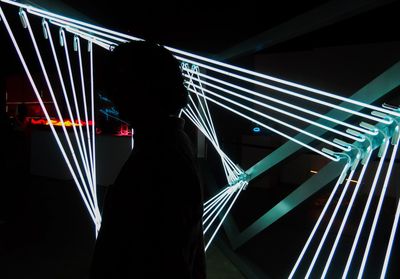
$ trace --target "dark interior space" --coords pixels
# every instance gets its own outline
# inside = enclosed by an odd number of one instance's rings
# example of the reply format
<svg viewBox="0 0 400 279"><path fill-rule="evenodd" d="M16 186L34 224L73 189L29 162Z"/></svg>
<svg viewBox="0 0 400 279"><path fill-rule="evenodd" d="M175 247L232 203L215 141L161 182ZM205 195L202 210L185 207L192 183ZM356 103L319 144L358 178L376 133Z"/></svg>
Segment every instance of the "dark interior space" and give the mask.
<svg viewBox="0 0 400 279"><path fill-rule="evenodd" d="M47 1L21 2L128 34L258 72L351 98L400 62L400 34L397 29L400 6L398 1L344 0L293 2L289 1L234 3L230 1L170 1L157 3L146 1L136 2L129 6L123 1L93 3L73 0ZM1 60L0 65L1 124L4 141L1 151L2 179L0 186L0 278L20 279L41 278L87 278L96 237L93 223L47 125L23 125L20 118L27 114L43 119L43 113L37 103L25 107L20 105L37 100L2 21L0 21ZM336 180L332 180L301 203L272 222L265 215L331 163L328 159L305 149L299 149L276 163L272 163L268 170L253 180L242 192L206 254L209 278L287 278L333 190ZM286 138L210 103L209 107L222 150L246 172L266 157L272 160L289 144ZM104 78L101 74L101 64L108 51L99 47L93 55L99 69L95 71L98 87L96 118L97 127L97 191L100 208L109 189L131 149L131 135L126 125L105 116L100 110L112 111L100 88ZM397 153L381 216L388 217L380 219L369 259L363 278L375 278L379 276L393 219L399 200L400 167ZM205 200L211 198L228 184L219 154L188 118L185 128L195 146L204 184ZM343 234L327 277L340 278L360 219L369 193L364 186L372 184L379 160L375 149L370 171L366 174ZM51 99L28 35L21 26L18 9L0 0L1 7L7 15L33 74L47 107L51 109ZM326 239L326 247L333 244L356 184L351 182L331 232ZM396 86L370 103L379 107L383 104L400 106L400 87ZM399 278L398 260L400 240L397 233L386 278ZM327 115L333 110L298 100L290 96L282 96L283 101ZM243 233L252 226L264 227L262 220L268 225L248 240L238 245ZM315 273L320 275L330 252L327 248L321 250L321 256L316 263ZM316 232L316 238L321 238L333 212L332 206ZM46 61L52 59L46 39L37 37ZM294 137L299 134L270 120L267 125ZM36 32L42 32L41 18L31 17ZM356 251L352 265L361 265L362 252ZM294 278L304 277L308 269L303 264ZM367 244L368 230L360 234L360 245ZM359 126L360 118L354 115L345 121ZM302 262L310 264L313 254L307 251ZM377 208L379 196L375 194L370 207ZM328 132L321 136L331 140L337 136ZM348 278L357 278L357 269L350 271ZM372 226L372 213L368 214L366 226ZM382 87L371 87L369 94L375 94ZM295 122L305 131L310 126L300 122ZM311 144L320 150L324 146L311 140ZM56 72L49 72L50 79L57 79ZM377 190L381 190L384 178L380 178ZM310 249L317 250L318 243L312 242ZM336 204L343 187L332 202ZM280 117L278 113L265 110L273 116ZM383 169L390 164L387 157ZM260 106L254 105L253 109L262 110ZM260 89L255 84L251 91ZM68 62L60 58L61 65ZM84 52L85 60L90 57Z"/></svg>

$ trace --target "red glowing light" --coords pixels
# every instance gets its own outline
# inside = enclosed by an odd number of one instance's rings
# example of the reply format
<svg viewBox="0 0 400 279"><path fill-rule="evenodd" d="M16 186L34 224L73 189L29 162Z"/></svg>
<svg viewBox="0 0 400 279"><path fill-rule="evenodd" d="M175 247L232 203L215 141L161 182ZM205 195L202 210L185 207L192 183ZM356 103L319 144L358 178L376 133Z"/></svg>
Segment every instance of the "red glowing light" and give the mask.
<svg viewBox="0 0 400 279"><path fill-rule="evenodd" d="M132 131L129 127L129 126L125 124L121 124L120 128L117 134L115 135L120 136L132 136Z"/></svg>

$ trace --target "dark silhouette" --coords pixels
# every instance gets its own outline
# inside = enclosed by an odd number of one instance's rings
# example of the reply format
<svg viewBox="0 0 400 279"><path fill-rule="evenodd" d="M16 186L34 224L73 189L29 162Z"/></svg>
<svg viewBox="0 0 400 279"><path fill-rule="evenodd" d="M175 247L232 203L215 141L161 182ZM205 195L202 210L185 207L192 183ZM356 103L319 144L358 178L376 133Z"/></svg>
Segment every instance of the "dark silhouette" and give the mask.
<svg viewBox="0 0 400 279"><path fill-rule="evenodd" d="M183 80L177 60L163 47L147 42L133 42L119 46L111 55L107 68L106 92L119 110L121 119L129 121L134 129L135 148L106 195L101 229L96 244L91 272L91 279L106 278L206 278L202 220L203 209L202 188L196 165L192 144L183 129L184 120L176 116L188 101L188 94L183 85Z"/></svg>

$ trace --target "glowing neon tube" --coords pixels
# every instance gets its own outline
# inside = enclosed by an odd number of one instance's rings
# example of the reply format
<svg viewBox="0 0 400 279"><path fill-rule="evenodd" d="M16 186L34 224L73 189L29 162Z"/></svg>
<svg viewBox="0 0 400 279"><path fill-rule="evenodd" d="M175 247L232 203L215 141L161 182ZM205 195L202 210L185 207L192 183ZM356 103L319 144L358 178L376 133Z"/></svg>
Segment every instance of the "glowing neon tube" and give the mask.
<svg viewBox="0 0 400 279"><path fill-rule="evenodd" d="M189 99L197 113L199 119L202 123L204 125L202 125L207 132L210 137L211 138L213 139L213 143L217 146L219 147L219 143L218 145L217 140L213 135L213 131L212 133L210 125L206 125L210 123L209 122L208 119L204 120L194 101L190 95L189 94ZM206 122L207 120L207 124Z"/></svg>
<svg viewBox="0 0 400 279"><path fill-rule="evenodd" d="M6 18L0 5L0 17L3 21L12 42L16 50L21 62L25 72L32 86L34 92L37 98L41 108L44 113L46 118L49 123L50 121L50 117L45 106L34 81L24 58L17 42ZM82 190L78 179L72 166L59 138L57 133L54 127L50 122L50 128L58 146L60 150L70 172L87 209L89 214L92 219L93 223L96 224L96 219L86 199L86 197Z"/></svg>
<svg viewBox="0 0 400 279"><path fill-rule="evenodd" d="M231 65L211 59L207 58L170 47L165 47L173 52L190 57L197 59L233 70L268 80L287 85L321 95L339 100L357 105L363 107L382 112L388 114L396 116L400 116L400 113L385 109L375 106L358 101L347 98L334 94L302 85L277 78L239 67ZM183 58L179 60L187 61L190 63L198 65L205 65L199 63L195 61L189 62L189 59Z"/></svg>
<svg viewBox="0 0 400 279"><path fill-rule="evenodd" d="M211 91L207 89L203 89L208 93L213 95L228 102L236 105L263 117L271 120L275 122L290 128L300 133L304 134L308 136L326 143L327 144L335 147L343 151L349 151L350 149L329 141L325 139L313 134L299 128L280 120L265 114L253 109L243 105L235 101L229 99L225 97ZM199 94L189 88L187 89L194 93Z"/></svg>
<svg viewBox="0 0 400 279"><path fill-rule="evenodd" d="M56 67L62 90L65 102L66 103L69 116L72 122L75 123L75 119L72 112L70 104L65 85L64 80L62 76L61 70L56 52L53 41L51 31L47 22L48 21L43 21L43 25L47 33L47 35L53 55L53 57ZM82 148L75 125L72 125L76 141L78 146L78 150L87 176L90 177L89 173L88 166L85 162L85 161Z"/></svg>
<svg viewBox="0 0 400 279"><path fill-rule="evenodd" d="M340 184L340 179L338 179L326 203L316 223L313 228L313 229L308 238L293 268L292 269L290 274L288 278L292 279L304 256L315 234L318 229L320 224L324 217L326 212L330 205L337 191ZM343 175L344 175L347 170L347 167L345 166L342 171L341 176L340 174L339 178ZM348 161L347 165L350 164Z"/></svg>
<svg viewBox="0 0 400 279"><path fill-rule="evenodd" d="M227 216L227 215L230 211L233 205L236 201L239 195L246 184L247 183L241 182L240 181L239 191L238 189L236 195L226 211L224 215L218 225L214 231L214 232L210 238L205 248L205 250L207 250L222 224L223 224L223 222Z"/></svg>
<svg viewBox="0 0 400 279"><path fill-rule="evenodd" d="M271 85L238 75L203 64L178 56L174 56L179 60L194 64L210 70L216 72L248 82L258 85L262 87L270 89L292 96L323 105L342 111L369 119L377 122L387 124L391 124L391 122L383 119L371 116L367 114L356 111L349 109L327 102L311 97L306 96L295 92L290 90L288 90Z"/></svg>
<svg viewBox="0 0 400 279"><path fill-rule="evenodd" d="M325 242L327 236L335 219L341 205L343 201L344 197L347 192L349 184L350 184L350 179L351 181L355 171L356 170L351 170L345 185L340 196L336 206L327 226L325 229L323 236L320 241L319 245L315 253L311 263L307 271L305 278L309 278L318 257Z"/></svg>
<svg viewBox="0 0 400 279"><path fill-rule="evenodd" d="M287 81L267 75L248 70L243 68L231 65L221 62L203 57L173 48L169 47L165 47L173 52L177 53L227 68L254 76L280 83L325 96L350 103L382 112L399 117L400 113L399 113L357 101L320 90L315 89L310 87ZM87 31L91 33L100 34L101 36L113 39L119 42L127 42L127 40L142 40L139 38L135 37L91 24L81 21L62 16L27 5L8 0L1 0L2 2L21 7L22 8L26 8L28 12L43 17L48 18L55 21L67 23L69 25Z"/></svg>
<svg viewBox="0 0 400 279"><path fill-rule="evenodd" d="M337 162L339 160L337 157L331 156L321 151L302 142L298 140L271 127L244 114L217 101L207 96L204 97L208 99L208 100L232 112L246 119L259 125L288 139L302 146L319 154L329 159Z"/></svg>
<svg viewBox="0 0 400 279"><path fill-rule="evenodd" d="M1 0L1 2L7 3L22 8L27 9L28 13L30 13L42 17L60 22L64 22L71 26L100 35L108 38L113 39L119 42L126 42L129 40L141 40L138 38L114 31L81 21L73 19L33 7L33 6L20 3L14 1L6 0ZM116 36L109 35L111 34Z"/></svg>
<svg viewBox="0 0 400 279"><path fill-rule="evenodd" d="M203 219L211 210L212 209L217 205L218 205L220 201L224 199L227 196L225 195L229 195L229 191L226 192L222 195L221 195L205 208L203 214Z"/></svg>
<svg viewBox="0 0 400 279"><path fill-rule="evenodd" d="M204 225L208 222L211 217L213 217L207 226L204 231L204 235L210 227L211 225L225 206L233 194L235 192L230 189L222 200L223 201L219 202L218 206L215 206L211 213L210 213L208 217L203 220L203 225Z"/></svg>
<svg viewBox="0 0 400 279"><path fill-rule="evenodd" d="M97 177L96 168L96 142L95 137L96 133L95 120L95 112L94 83L94 78L93 55L93 44L89 42L90 60L90 83L91 99L91 103L92 127L92 152L93 156L92 160L92 175L93 189L95 205L98 212L98 216L101 223L101 215L98 204L97 191L97 184L96 175ZM100 228L99 226L96 231L96 239L97 237L97 232ZM133 142L132 143L132 149L133 147ZM133 137L132 140L133 141Z"/></svg>
<svg viewBox="0 0 400 279"><path fill-rule="evenodd" d="M204 124L205 128L206 126L208 131L209 130L210 137L213 137L214 141L217 146L219 146L218 140L217 139L216 134L212 127L214 126L212 125L211 125L204 108L202 104L204 101L200 100L200 99L199 95L196 94L197 99L200 104L201 110L202 108L203 113L200 113L194 101L190 95L189 94L189 98L197 112L197 113ZM193 89L197 91L196 89L197 88L193 86ZM205 119L207 121L207 124L204 120ZM203 119L203 115L204 115L204 119Z"/></svg>
<svg viewBox="0 0 400 279"><path fill-rule="evenodd" d="M49 90L51 96L56 109L57 114L60 120L64 123L57 101L55 97L54 92L47 74L40 52L38 48L37 43L32 30L29 19L24 11L19 12L24 18L36 53L38 59ZM71 142L66 129L65 125L61 125L63 130L69 147L79 175L82 181L86 195L88 196L88 200L91 207L96 216L96 211L90 194L87 188L86 182L84 178L80 168ZM85 122L88 123L88 121Z"/></svg>
<svg viewBox="0 0 400 279"><path fill-rule="evenodd" d="M117 44L113 42L91 35L87 33L81 32L80 30L72 28L65 24L58 23L48 19L52 25L54 25L64 29L68 32L78 36L105 49L108 50L112 50L115 46L116 48Z"/></svg>
<svg viewBox="0 0 400 279"><path fill-rule="evenodd" d="M369 131L371 130L361 128L361 127L350 124L318 113L286 102L280 100L257 92L225 81L221 80L199 72L198 75L202 77L216 82L233 88L247 93L251 95L259 97L291 108L312 115L316 116L346 127L371 135L376 135L376 133ZM214 87L210 82L209 85ZM207 83L204 80L203 83ZM190 69L186 71L191 71Z"/></svg>
<svg viewBox="0 0 400 279"><path fill-rule="evenodd" d="M353 206L355 199L357 195L363 179L371 157L371 152L369 152L365 163L363 167L359 176L358 181L354 190L352 194L351 199L348 205L344 216L342 220L341 225L337 233L336 232L336 237L328 258L324 267L323 274L322 272L321 278L325 278L330 266L333 257L335 253L336 249L341 237L348 218Z"/></svg>
<svg viewBox="0 0 400 279"><path fill-rule="evenodd" d="M221 195L229 189L229 187L226 187L226 188L222 190L217 194L215 195L210 199L204 203L204 207L208 206L206 205L208 204L213 200L217 198L217 197Z"/></svg>
<svg viewBox="0 0 400 279"><path fill-rule="evenodd" d="M74 80L69 54L68 45L66 37L64 30L60 30L60 35L62 42L63 40L63 45L66 58L67 66L71 84L72 94L74 102L76 115L76 119L77 119L79 123L81 120L79 107L76 93ZM87 169L89 169L89 160L87 154L86 147L83 130L81 126L79 126L80 138L80 143L82 147L83 152Z"/></svg>
<svg viewBox="0 0 400 279"><path fill-rule="evenodd" d="M339 130L332 128L311 120L305 118L295 114L289 112L278 108L273 106L271 106L253 99L249 98L245 96L223 88L209 83L208 82L204 82L204 84L210 86L214 88L245 100L269 109L289 116L318 127L332 132L343 136L359 142L363 142L365 140L361 138L353 136Z"/></svg>
<svg viewBox="0 0 400 279"><path fill-rule="evenodd" d="M196 115L195 117L193 110L192 112L189 104L186 109L182 111L197 127L210 141L213 145L215 147L216 147L213 143L212 140L202 126L196 119ZM223 159L223 165L224 171L228 181L229 183L230 177L229 179L230 175L228 172L228 169ZM221 153L217 147L216 149L216 150L219 154L221 157L222 160L223 158L223 156L221 154Z"/></svg>
<svg viewBox="0 0 400 279"><path fill-rule="evenodd" d="M82 99L83 99L84 113L85 120L88 122L89 121L87 105L86 98L87 98L86 93L84 76L83 72L83 68L81 50L80 41L79 37L74 37L76 38L77 48L78 53L79 65L81 81ZM91 133L89 129L89 126L86 126L87 139L87 143L89 152L89 161L88 166L91 166L91 170L93 173L93 158L92 149L91 142L92 144L91 137ZM92 172L91 177L95 176ZM93 184L92 182L92 187L94 190Z"/></svg>
<svg viewBox="0 0 400 279"><path fill-rule="evenodd" d="M207 131L205 131L203 126L196 119L196 117L193 111L190 106L189 104L187 107L188 110L184 110L185 115L195 124L210 141L220 156L222 160L228 164L229 168L232 168L235 173L240 173L238 169L224 152L219 147L214 144L213 140L210 136ZM232 172L232 169L228 171Z"/></svg>
<svg viewBox="0 0 400 279"><path fill-rule="evenodd" d="M219 146L218 140L213 123L211 115L209 111L208 105L206 99L203 98L203 100L205 104L205 110L200 99L199 95L196 95L202 108L206 115L206 118L208 118L208 121L210 126L210 130L211 130L215 140L216 144ZM190 81L194 80L192 78L194 73L190 75L190 73L189 71L188 73L190 76ZM203 97L204 96L204 92L202 87L202 85L200 89L202 93ZM184 67L184 70L188 71L187 67L188 66ZM201 84L200 78L199 77L198 79L200 86Z"/></svg>
<svg viewBox="0 0 400 279"><path fill-rule="evenodd" d="M391 232L390 236L385 255L385 258L380 278L383 279L384 279L386 275L389 262L391 253L393 247L393 243L396 235L396 231L398 227L400 214L400 201L399 199L396 211L395 216L391 230Z"/></svg>
<svg viewBox="0 0 400 279"><path fill-rule="evenodd" d="M359 238L361 234L370 206L372 199L374 195L377 183L378 183L382 168L383 165L385 160L387 151L389 146L389 140L386 140L384 144L385 146L383 153L380 159L378 167L376 171L374 179L368 196L367 201L364 207L363 213L359 223L355 238L354 238L350 253L347 260L345 268L343 273L342 278L343 279L347 278L351 263L354 256L355 250L358 244Z"/></svg>
<svg viewBox="0 0 400 279"><path fill-rule="evenodd" d="M393 148L391 157L388 168L386 174L383 186L381 192L377 208L376 209L373 221L364 253L360 269L357 278L362 278L365 267L369 254L369 253L376 228L379 218L383 203L386 192L390 178L395 159L397 152L400 138L398 138L396 143Z"/></svg>

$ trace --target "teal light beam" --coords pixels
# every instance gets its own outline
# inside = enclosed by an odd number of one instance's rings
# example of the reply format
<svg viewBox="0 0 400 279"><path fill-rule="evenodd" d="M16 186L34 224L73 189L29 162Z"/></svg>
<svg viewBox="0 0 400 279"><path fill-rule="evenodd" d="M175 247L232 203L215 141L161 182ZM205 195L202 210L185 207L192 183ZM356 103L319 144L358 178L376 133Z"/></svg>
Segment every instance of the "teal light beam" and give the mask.
<svg viewBox="0 0 400 279"><path fill-rule="evenodd" d="M368 103L371 103L377 100L392 90L400 85L400 79L398 78L400 74L400 61L399 61L385 71L367 84L350 97L353 99L358 99ZM246 173L252 180L300 149L300 147L294 142L289 141L248 169ZM331 110L326 115L332 118L343 121L351 117L349 115L337 110ZM311 139L307 138L300 134L295 137L296 140L300 140L306 144L312 141ZM308 126L306 130L320 135L324 134L324 131L318 131L314 126ZM362 109L360 108L347 103L342 103L341 106L345 106L354 109ZM317 121L329 126L335 126L335 123L328 123L322 119Z"/></svg>

